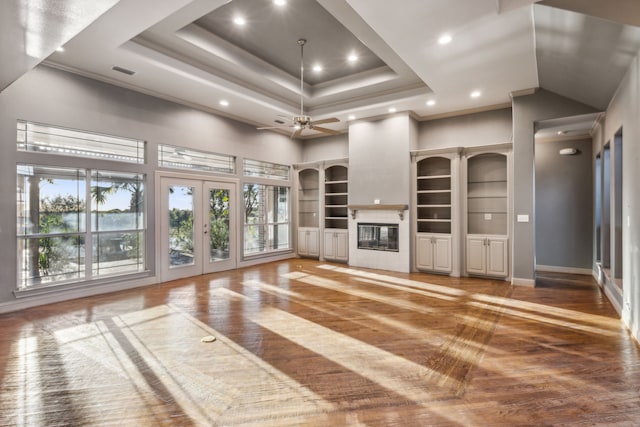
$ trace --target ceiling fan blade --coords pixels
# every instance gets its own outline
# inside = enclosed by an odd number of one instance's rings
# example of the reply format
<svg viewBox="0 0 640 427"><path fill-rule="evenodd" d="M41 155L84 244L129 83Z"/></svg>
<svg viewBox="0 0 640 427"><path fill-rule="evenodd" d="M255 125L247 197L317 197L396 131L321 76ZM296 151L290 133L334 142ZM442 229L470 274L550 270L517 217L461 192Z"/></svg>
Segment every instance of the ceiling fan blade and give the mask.
<svg viewBox="0 0 640 427"><path fill-rule="evenodd" d="M314 125L319 124L333 123L341 121L338 118L334 117L330 118L312 121L313 126Z"/></svg>
<svg viewBox="0 0 640 427"><path fill-rule="evenodd" d="M311 129L319 131L325 133L333 135L338 135L342 133L339 131L323 127L321 127L313 125L311 128Z"/></svg>
<svg viewBox="0 0 640 427"><path fill-rule="evenodd" d="M296 130L292 133L291 138L296 138L300 136L301 135L304 128L300 128Z"/></svg>
<svg viewBox="0 0 640 427"><path fill-rule="evenodd" d="M279 126L259 127L256 129L258 130L265 130L274 129L289 128L293 126L287 125L281 125Z"/></svg>

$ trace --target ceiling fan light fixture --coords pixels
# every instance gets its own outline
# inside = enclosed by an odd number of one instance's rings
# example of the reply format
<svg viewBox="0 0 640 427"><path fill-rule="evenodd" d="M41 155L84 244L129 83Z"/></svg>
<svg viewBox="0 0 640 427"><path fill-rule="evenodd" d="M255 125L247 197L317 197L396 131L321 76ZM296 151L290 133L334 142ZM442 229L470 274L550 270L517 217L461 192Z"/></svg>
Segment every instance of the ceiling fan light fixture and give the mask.
<svg viewBox="0 0 640 427"><path fill-rule="evenodd" d="M442 45L444 45L449 44L452 40L452 39L451 35L447 34L442 34L438 39L438 43Z"/></svg>

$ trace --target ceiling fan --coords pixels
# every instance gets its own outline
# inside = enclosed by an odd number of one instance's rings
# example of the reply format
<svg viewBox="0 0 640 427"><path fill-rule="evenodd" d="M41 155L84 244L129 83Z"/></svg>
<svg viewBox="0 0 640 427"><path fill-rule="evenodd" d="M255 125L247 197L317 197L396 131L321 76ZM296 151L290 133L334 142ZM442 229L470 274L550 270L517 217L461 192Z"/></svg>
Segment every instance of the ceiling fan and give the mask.
<svg viewBox="0 0 640 427"><path fill-rule="evenodd" d="M342 132L317 125L337 122L341 121L335 117L313 121L310 116L304 114L304 99L303 95L304 83L304 73L303 50L307 40L302 38L296 41L300 48L301 65L300 70L300 114L286 119L291 121L291 124L285 125L266 127L260 127L259 130L267 129L294 128L291 138L299 137L305 129L313 130L334 135L340 134Z"/></svg>

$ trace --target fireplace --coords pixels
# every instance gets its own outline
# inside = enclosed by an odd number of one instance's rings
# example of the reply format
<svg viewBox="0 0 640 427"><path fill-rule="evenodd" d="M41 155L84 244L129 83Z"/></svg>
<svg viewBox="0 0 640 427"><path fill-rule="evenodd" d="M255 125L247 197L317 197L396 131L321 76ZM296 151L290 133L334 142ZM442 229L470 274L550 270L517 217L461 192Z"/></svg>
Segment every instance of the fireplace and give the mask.
<svg viewBox="0 0 640 427"><path fill-rule="evenodd" d="M399 224L357 223L357 245L358 249L382 251L399 252Z"/></svg>
<svg viewBox="0 0 640 427"><path fill-rule="evenodd" d="M405 214L408 208L407 204L379 204L375 203L370 205L349 205L350 214L349 221L349 265L359 267L402 272L410 272L410 244L409 221Z"/></svg>

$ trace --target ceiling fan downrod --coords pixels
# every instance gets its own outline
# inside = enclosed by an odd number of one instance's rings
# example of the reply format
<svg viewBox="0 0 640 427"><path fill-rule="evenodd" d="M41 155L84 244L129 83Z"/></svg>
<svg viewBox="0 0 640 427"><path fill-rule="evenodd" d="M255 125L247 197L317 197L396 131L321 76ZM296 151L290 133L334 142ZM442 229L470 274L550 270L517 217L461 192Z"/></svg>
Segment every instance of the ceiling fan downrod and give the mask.
<svg viewBox="0 0 640 427"><path fill-rule="evenodd" d="M304 56L303 52L304 50L304 45L306 44L307 40L303 38L297 40L297 42L300 47L301 66L300 71L300 117L304 116L303 92L304 88Z"/></svg>

